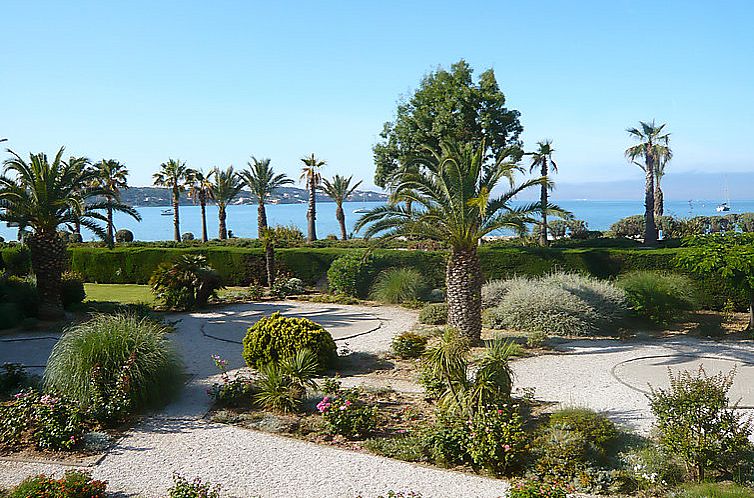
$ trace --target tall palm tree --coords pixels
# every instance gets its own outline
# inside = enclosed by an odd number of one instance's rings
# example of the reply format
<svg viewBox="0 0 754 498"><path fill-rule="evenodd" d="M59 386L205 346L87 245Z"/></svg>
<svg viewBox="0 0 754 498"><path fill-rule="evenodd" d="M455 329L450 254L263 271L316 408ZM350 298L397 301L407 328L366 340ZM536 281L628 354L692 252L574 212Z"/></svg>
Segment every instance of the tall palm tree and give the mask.
<svg viewBox="0 0 754 498"><path fill-rule="evenodd" d="M212 198L218 206L219 226L219 239L223 240L227 239L226 217L226 209L228 204L236 197L243 187L243 183L237 172L235 172L233 166L229 166L227 169L223 170L217 167L213 168L209 176L211 180L211 188Z"/></svg>
<svg viewBox="0 0 754 498"><path fill-rule="evenodd" d="M154 185L165 187L171 189L172 198L174 230L174 240L179 242L181 241L179 211L180 192L184 191L189 182L192 172L186 165L185 161L170 158L167 163L162 163L159 172L153 175Z"/></svg>
<svg viewBox="0 0 754 498"><path fill-rule="evenodd" d="M307 239L309 242L317 240L316 231L316 191L321 181L321 174L318 170L327 163L326 161L318 160L313 153L309 157L305 157L300 160L304 163L300 179L305 181L308 191L308 199L307 220L308 224Z"/></svg>
<svg viewBox="0 0 754 498"><path fill-rule="evenodd" d="M127 214L136 220L141 222L141 216L134 208L121 202L120 192L128 187L127 179L129 171L124 165L113 159L103 160L93 165L96 174L95 185L109 192L104 196L105 202L105 208L107 220L106 237L106 242L111 249L114 245L114 231L113 214L116 210Z"/></svg>
<svg viewBox="0 0 754 498"><path fill-rule="evenodd" d="M212 198L212 184L209 175L205 175L202 170L192 170L189 178L188 195L195 202L199 203L201 212L202 230L202 242L208 242L206 216L206 209L207 201Z"/></svg>
<svg viewBox="0 0 754 498"><path fill-rule="evenodd" d="M336 174L331 181L325 178L322 179L322 183L321 190L332 199L336 204L336 218L339 223L342 240L347 240L347 235L344 210L342 206L344 201L359 187L362 182L362 180L351 186L352 176L346 178Z"/></svg>
<svg viewBox="0 0 754 498"><path fill-rule="evenodd" d="M293 180L289 178L284 174L275 174L271 166L269 158L259 160L252 156L247 169L240 173L246 187L249 188L253 196L257 199L258 207L258 238L262 240L264 229L268 227L265 204L265 199L271 195L278 188L288 184L292 184Z"/></svg>
<svg viewBox="0 0 754 498"><path fill-rule="evenodd" d="M67 163L70 167L79 169L83 171L85 169L91 167L91 162L87 157L79 156L81 157L70 156ZM76 218L73 223L73 227L72 231L75 236L72 240L76 242L80 242L83 240L81 234L81 225ZM78 187L79 189L86 188L86 185L79 185Z"/></svg>
<svg viewBox="0 0 754 498"><path fill-rule="evenodd" d="M536 143L538 147L535 152L525 154L532 156L530 168L530 173L539 168L540 177L548 177L550 170L557 173L557 165L551 157L556 150L552 147L552 140L547 139ZM548 228L547 223L547 212L546 207L548 204L548 194L549 186L546 184L542 184L540 194L540 205L546 208L541 211L541 227L539 239L540 246L546 246L548 242L547 232Z"/></svg>
<svg viewBox="0 0 754 498"><path fill-rule="evenodd" d="M87 200L110 193L99 187L91 187L96 173L90 168L82 168L80 164L71 164L63 160L64 148L61 148L50 163L45 153L31 154L28 163L14 152L9 150L12 157L4 161L4 170L0 178L0 220L17 224L21 230L32 230L24 239L31 252L32 268L37 279L37 286L40 298L39 317L46 320L62 318L63 314L61 295L61 276L66 260L66 242L57 233L59 226L77 222L104 239L106 233L96 220L105 221L104 216L96 211L96 204L87 204Z"/></svg>
<svg viewBox="0 0 754 498"><path fill-rule="evenodd" d="M669 134L664 132L665 124L657 126L653 119L652 123L640 122L640 128L629 128L625 131L639 143L626 149L625 154L630 161L642 168L645 172L645 230L644 243L651 246L657 242L657 230L655 216L655 204L654 200L655 190L655 176L657 165L663 158L672 159L672 152L669 147ZM636 159L644 159L644 164L639 163Z"/></svg>
<svg viewBox="0 0 754 498"><path fill-rule="evenodd" d="M485 161L483 145L475 150L471 144L462 145L452 142L444 142L440 153L428 148L429 156L417 159L421 168L407 169L395 186L396 192L411 200L415 206L410 212L402 205L397 204L378 207L363 215L356 224L356 230L366 228L364 234L367 239L381 233L386 237L417 236L447 243L451 247L446 269L446 278L448 313L448 324L473 341L479 341L481 329L481 296L482 276L478 251L478 246L482 237L503 227L524 231L526 223L534 222L532 214L542 211L539 203L513 207L509 204L515 195L532 186L547 184L547 177L528 180L518 185L514 185L514 174L521 169L511 160L512 150L506 150L495 161ZM509 190L493 198L491 193L504 179L509 182ZM559 210L554 206L547 206L550 211Z"/></svg>
<svg viewBox="0 0 754 498"><path fill-rule="evenodd" d="M661 187L661 183L665 173L665 170L670 158L666 156L661 156L657 162L655 172L654 208L655 220L664 215L664 194Z"/></svg>

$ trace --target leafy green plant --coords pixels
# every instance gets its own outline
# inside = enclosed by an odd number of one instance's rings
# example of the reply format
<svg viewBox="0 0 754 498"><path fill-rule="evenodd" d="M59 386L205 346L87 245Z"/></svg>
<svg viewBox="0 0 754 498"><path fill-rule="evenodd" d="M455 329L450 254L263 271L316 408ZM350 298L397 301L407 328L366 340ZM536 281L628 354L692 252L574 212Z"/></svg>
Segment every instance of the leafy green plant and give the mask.
<svg viewBox="0 0 754 498"><path fill-rule="evenodd" d="M168 498L220 498L221 485L212 485L212 483L203 481L201 478L197 477L190 481L178 473L173 473L173 486L168 491Z"/></svg>
<svg viewBox="0 0 754 498"><path fill-rule="evenodd" d="M211 297L216 297L216 290L222 287L220 276L213 267L209 265L205 256L188 254L181 256L173 264L163 264L159 266L150 279L150 285L155 296L171 309L188 310L205 305Z"/></svg>
<svg viewBox="0 0 754 498"><path fill-rule="evenodd" d="M556 426L568 431L581 433L589 443L589 452L595 461L604 461L612 447L617 441L619 433L614 423L605 416L587 408L571 407L558 410L551 414L549 421L550 426Z"/></svg>
<svg viewBox="0 0 754 498"><path fill-rule="evenodd" d="M106 481L93 480L90 473L78 470L67 470L62 478L58 479L41 474L29 477L3 495L4 498L29 498L33 497L48 498L105 498L107 485Z"/></svg>
<svg viewBox="0 0 754 498"><path fill-rule="evenodd" d="M721 372L710 377L701 365L696 372L682 371L675 375L669 372L670 384L668 389L652 388L649 398L652 411L655 416L661 444L666 452L681 459L688 469L691 478L702 482L706 477L709 468L730 474L750 457L752 446L748 439L752 432L751 422L736 412L735 405L729 408L728 392L732 386L735 370L728 373Z"/></svg>
<svg viewBox="0 0 754 498"><path fill-rule="evenodd" d="M295 318L285 317L276 312L269 316L261 319L249 328L243 340L243 356L248 366L257 367L289 357L294 356L299 350L308 349L317 357L318 369L323 370L334 367L337 357L336 345L332 337L324 328L312 321L305 318Z"/></svg>
<svg viewBox="0 0 754 498"><path fill-rule="evenodd" d="M331 292L361 298L367 296L374 270L373 266L374 264L373 258L367 254L349 254L335 259L330 266L327 272L328 283Z"/></svg>
<svg viewBox="0 0 754 498"><path fill-rule="evenodd" d="M28 375L23 365L18 363L3 363L0 367L0 401L7 396L15 393L15 391L21 387L27 379Z"/></svg>
<svg viewBox="0 0 754 498"><path fill-rule="evenodd" d="M170 341L165 336L169 329L163 324L152 319L125 313L111 315L96 315L92 320L70 327L53 348L44 373L44 387L69 396L83 406L98 409L91 404L100 400L106 402L119 392L119 385L125 390L135 409L166 402L183 384L183 367L180 357Z"/></svg>
<svg viewBox="0 0 754 498"><path fill-rule="evenodd" d="M427 291L427 285L420 272L412 268L391 268L379 274L372 287L370 293L370 297L375 300L386 303L397 304L419 300Z"/></svg>
<svg viewBox="0 0 754 498"><path fill-rule="evenodd" d="M529 439L518 405L506 403L498 406L488 406L476 411L468 423L470 430L468 445L468 452L474 464L492 473L502 475L508 475L512 472L521 468L528 454L528 445Z"/></svg>
<svg viewBox="0 0 754 498"><path fill-rule="evenodd" d="M33 443L38 449L67 450L73 448L79 441L84 429L83 416L77 405L64 396L46 394L42 395L34 390L28 389L18 393L9 401L0 405L0 445L11 448L21 445L26 441Z"/></svg>
<svg viewBox="0 0 754 498"><path fill-rule="evenodd" d="M295 278L290 278L286 279L277 279L270 289L270 294L277 298L282 299L290 295L301 294L305 292L305 289L302 280Z"/></svg>
<svg viewBox="0 0 754 498"><path fill-rule="evenodd" d="M276 362L271 362L259 367L260 377L257 382L258 391L254 399L268 409L286 412L294 411L299 408L308 388L316 389L317 385L313 379L319 369L316 355L308 349L303 349L298 351L293 355Z"/></svg>
<svg viewBox="0 0 754 498"><path fill-rule="evenodd" d="M38 312L39 302L39 296L36 285L36 279L32 277L27 277L23 278L12 276L2 281L0 279L0 302L15 305L15 309L24 317L36 317Z"/></svg>
<svg viewBox="0 0 754 498"><path fill-rule="evenodd" d="M250 400L254 393L254 385L251 379L245 376L236 375L232 380L227 370L227 360L225 360L218 355L212 355L213 362L220 371L221 378L221 382L215 384L207 391L209 396L213 398L216 403L223 406L237 406L246 401Z"/></svg>
<svg viewBox="0 0 754 498"><path fill-rule="evenodd" d="M344 436L350 438L362 438L368 435L375 429L377 421L377 407L368 405L362 400L358 389L349 389L338 392L334 397L326 396L317 404L317 409L321 414L330 433Z"/></svg>
<svg viewBox="0 0 754 498"><path fill-rule="evenodd" d="M682 486L680 490L672 495L676 498L754 498L754 489L736 484L732 483L716 483L709 482L701 483L689 484Z"/></svg>
<svg viewBox="0 0 754 498"><path fill-rule="evenodd" d="M413 462L421 462L429 460L429 449L425 438L420 435L404 435L395 437L378 437L364 441L364 448L375 454L399 460Z"/></svg>
<svg viewBox="0 0 754 498"><path fill-rule="evenodd" d="M508 494L509 498L567 498L571 488L561 483L556 483L534 479L528 479L516 482L511 487Z"/></svg>
<svg viewBox="0 0 754 498"><path fill-rule="evenodd" d="M418 319L419 323L430 325L445 325L447 322L447 318L448 308L446 303L429 303L422 308L419 314Z"/></svg>
<svg viewBox="0 0 754 498"><path fill-rule="evenodd" d="M391 345L393 353L402 358L416 358L422 355L425 351L428 340L426 336L409 331L405 331L393 338Z"/></svg>
<svg viewBox="0 0 754 498"><path fill-rule="evenodd" d="M647 493L651 496L662 496L664 491L677 485L685 480L686 470L676 457L665 452L662 447L654 443L650 443L640 447L631 449L619 455L630 477L635 483L639 491Z"/></svg>
<svg viewBox="0 0 754 498"><path fill-rule="evenodd" d="M0 303L0 330L9 329L18 326L22 321L22 314L15 303Z"/></svg>
<svg viewBox="0 0 754 498"><path fill-rule="evenodd" d="M119 243L128 243L134 241L134 234L130 230L124 229L119 229L115 234L115 241Z"/></svg>
<svg viewBox="0 0 754 498"><path fill-rule="evenodd" d="M660 324L668 324L678 319L686 311L696 309L696 301L693 283L690 278L679 274L663 273L652 271L636 271L619 277L617 284L624 289L631 308L637 314Z"/></svg>
<svg viewBox="0 0 754 498"><path fill-rule="evenodd" d="M79 303L83 302L86 296L82 277L78 273L72 272L64 272L61 277L61 298L64 308L68 308Z"/></svg>

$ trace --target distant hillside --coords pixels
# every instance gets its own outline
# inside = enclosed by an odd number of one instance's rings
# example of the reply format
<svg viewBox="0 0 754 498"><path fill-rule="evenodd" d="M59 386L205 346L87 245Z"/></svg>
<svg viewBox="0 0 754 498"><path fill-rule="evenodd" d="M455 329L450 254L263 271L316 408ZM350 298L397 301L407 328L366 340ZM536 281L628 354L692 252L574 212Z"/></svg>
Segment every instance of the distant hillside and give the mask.
<svg viewBox="0 0 754 498"><path fill-rule="evenodd" d="M131 187L122 192L122 202L135 206L171 206L171 194L170 189L154 187ZM295 204L307 202L308 195L306 190L294 187L283 187L276 190L267 202L273 204ZM388 199L386 194L370 191L356 191L349 199L349 201L364 202L380 201L384 202ZM256 204L255 200L249 191L243 190L233 204ZM179 201L181 205L191 205L195 203L183 192ZM318 202L333 202L328 196L318 192L316 197Z"/></svg>

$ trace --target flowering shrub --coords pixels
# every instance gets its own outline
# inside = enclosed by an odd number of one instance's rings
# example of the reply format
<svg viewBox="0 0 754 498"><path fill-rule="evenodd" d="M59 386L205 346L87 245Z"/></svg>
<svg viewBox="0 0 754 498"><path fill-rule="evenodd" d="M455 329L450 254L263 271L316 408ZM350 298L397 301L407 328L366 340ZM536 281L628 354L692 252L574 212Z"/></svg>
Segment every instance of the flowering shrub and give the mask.
<svg viewBox="0 0 754 498"><path fill-rule="evenodd" d="M214 485L208 482L204 482L201 478L197 477L190 481L177 473L173 473L173 485L169 490L169 498L220 498L221 485Z"/></svg>
<svg viewBox="0 0 754 498"><path fill-rule="evenodd" d="M405 358L417 358L425 351L428 340L428 337L409 331L405 331L394 338L391 345L393 351L398 357Z"/></svg>
<svg viewBox="0 0 754 498"><path fill-rule="evenodd" d="M101 366L97 365L92 369L91 378L89 413L97 420L104 425L111 425L123 421L132 411L133 403L130 396L131 380L131 369L135 361L135 354L132 354L118 373L113 386L108 386Z"/></svg>
<svg viewBox="0 0 754 498"><path fill-rule="evenodd" d="M241 376L237 376L232 380L227 371L228 361L217 355L210 356L221 374L221 383L215 383L207 392L209 396L213 398L216 403L228 406L232 406L237 405L250 398L253 392L253 384L250 378Z"/></svg>
<svg viewBox="0 0 754 498"><path fill-rule="evenodd" d="M305 292L305 288L302 280L297 278L290 278L286 279L277 279L270 289L270 295L279 299L283 299L287 296L301 294Z"/></svg>
<svg viewBox="0 0 754 498"><path fill-rule="evenodd" d="M373 406L368 406L360 400L358 390L351 389L344 391L333 397L325 396L317 405L317 410L321 413L330 433L344 436L349 438L362 437L367 435L374 430L376 424L377 408Z"/></svg>
<svg viewBox="0 0 754 498"><path fill-rule="evenodd" d="M33 390L29 389L16 394L11 401L0 405L0 445L11 448L28 441L33 443L39 449L65 450L71 449L78 443L84 429L82 415L77 406L65 397L48 394L43 395Z"/></svg>
<svg viewBox="0 0 754 498"><path fill-rule="evenodd" d="M567 498L570 488L561 483L544 482L539 480L532 479L517 482L511 486L509 493L509 498Z"/></svg>
<svg viewBox="0 0 754 498"><path fill-rule="evenodd" d="M89 473L76 470L68 470L61 479L56 480L43 474L27 478L15 487L2 496L6 498L27 498L31 497L48 498L105 498L107 481L92 480Z"/></svg>
<svg viewBox="0 0 754 498"><path fill-rule="evenodd" d="M497 407L487 407L474 413L467 423L470 430L468 444L468 452L474 464L496 474L508 474L522 465L528 453L528 436L524 428L518 404L504 404Z"/></svg>

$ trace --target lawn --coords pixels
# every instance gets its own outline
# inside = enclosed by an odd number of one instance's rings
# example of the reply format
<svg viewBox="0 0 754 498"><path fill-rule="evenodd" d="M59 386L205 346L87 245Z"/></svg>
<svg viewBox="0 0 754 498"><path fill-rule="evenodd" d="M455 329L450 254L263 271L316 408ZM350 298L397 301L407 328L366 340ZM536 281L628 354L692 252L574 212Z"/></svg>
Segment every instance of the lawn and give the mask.
<svg viewBox="0 0 754 498"><path fill-rule="evenodd" d="M133 304L144 303L151 306L158 304L151 291L149 285L133 284L107 284L85 283L86 301L113 302L123 304ZM226 293L235 292L245 289L242 287L228 287L219 291L218 294L222 298Z"/></svg>

